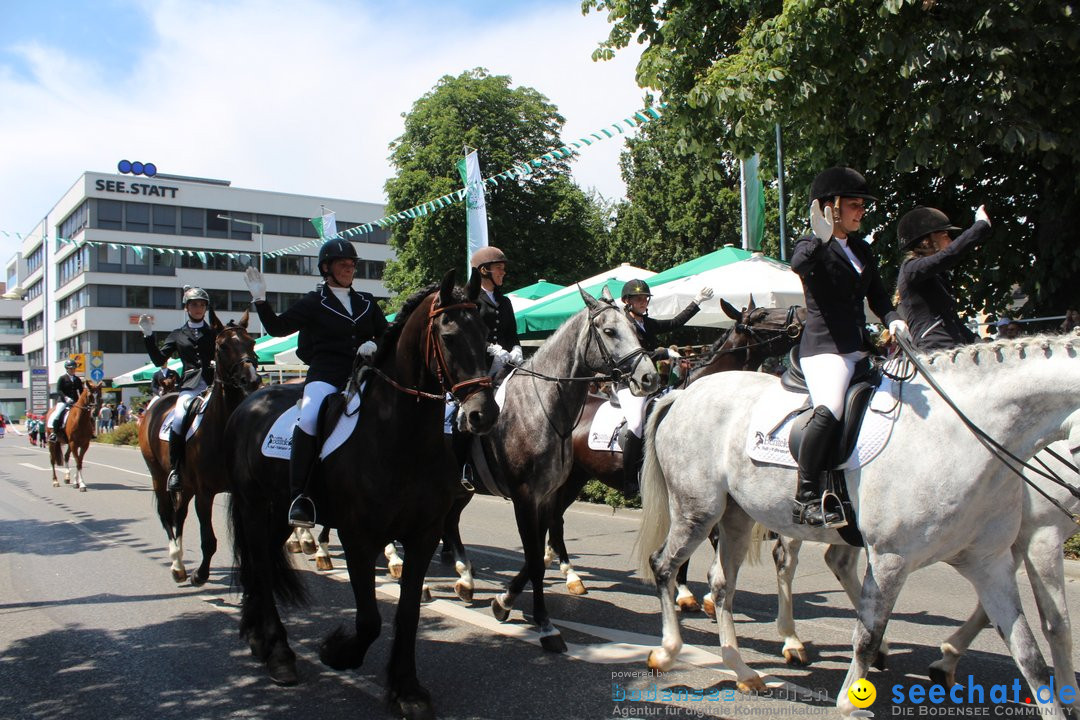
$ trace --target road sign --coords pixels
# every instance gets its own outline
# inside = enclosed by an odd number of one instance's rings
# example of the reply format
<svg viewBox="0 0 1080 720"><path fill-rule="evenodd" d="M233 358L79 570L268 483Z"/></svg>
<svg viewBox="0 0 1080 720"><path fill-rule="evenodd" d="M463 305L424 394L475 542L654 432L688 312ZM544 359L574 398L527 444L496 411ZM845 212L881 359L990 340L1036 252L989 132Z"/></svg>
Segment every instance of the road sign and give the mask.
<svg viewBox="0 0 1080 720"><path fill-rule="evenodd" d="M76 362L75 374L85 374L86 370L86 353L71 353L68 357Z"/></svg>
<svg viewBox="0 0 1080 720"><path fill-rule="evenodd" d="M90 372L90 379L95 382L101 382L104 377L104 371L100 368L92 368Z"/></svg>
<svg viewBox="0 0 1080 720"><path fill-rule="evenodd" d="M47 413L49 406L49 389L48 368L44 367L31 367L30 372L31 412L41 415Z"/></svg>
<svg viewBox="0 0 1080 720"><path fill-rule="evenodd" d="M104 358L104 352L99 350L90 352L90 368L103 368Z"/></svg>

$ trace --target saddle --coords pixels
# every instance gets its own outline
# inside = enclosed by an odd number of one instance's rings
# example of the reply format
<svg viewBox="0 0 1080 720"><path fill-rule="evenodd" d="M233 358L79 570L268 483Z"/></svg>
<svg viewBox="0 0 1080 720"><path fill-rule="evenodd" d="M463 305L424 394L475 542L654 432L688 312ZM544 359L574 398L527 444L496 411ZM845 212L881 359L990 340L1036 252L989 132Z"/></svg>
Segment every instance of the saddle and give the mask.
<svg viewBox="0 0 1080 720"><path fill-rule="evenodd" d="M865 416L875 391L880 386L882 377L880 369L873 364L869 358L864 358L856 364L855 372L845 394L843 414L833 447L829 451L826 466L826 486L825 501L829 502L831 493L847 525L837 529L843 539L851 545L861 547L864 543L857 525L857 519L850 498L844 473L840 468L854 451ZM814 410L801 368L799 346L795 346L789 353L789 366L781 378L782 387L791 392L807 394L807 402L793 413L795 419L788 440L788 446L792 456L798 460L804 430ZM790 414L783 422L792 419Z"/></svg>

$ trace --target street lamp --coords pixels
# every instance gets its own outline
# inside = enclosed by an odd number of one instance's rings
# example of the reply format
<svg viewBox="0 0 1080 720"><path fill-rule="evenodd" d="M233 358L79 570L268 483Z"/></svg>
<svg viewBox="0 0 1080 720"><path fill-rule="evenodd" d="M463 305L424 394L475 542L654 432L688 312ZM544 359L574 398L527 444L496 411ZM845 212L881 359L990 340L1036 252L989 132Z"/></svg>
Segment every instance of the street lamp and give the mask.
<svg viewBox="0 0 1080 720"><path fill-rule="evenodd" d="M252 226L256 228L259 236L259 259L258 268L261 275L263 272L264 242L264 224L260 222L247 220L233 217L228 215L218 214L216 218L228 221ZM265 330L260 321L260 333L265 336Z"/></svg>

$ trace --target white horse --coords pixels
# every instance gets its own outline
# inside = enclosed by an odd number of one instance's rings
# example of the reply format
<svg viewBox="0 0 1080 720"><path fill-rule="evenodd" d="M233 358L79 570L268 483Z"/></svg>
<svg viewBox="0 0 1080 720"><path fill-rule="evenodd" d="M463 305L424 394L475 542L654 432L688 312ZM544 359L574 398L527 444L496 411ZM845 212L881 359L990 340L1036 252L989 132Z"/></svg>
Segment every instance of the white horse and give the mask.
<svg viewBox="0 0 1080 720"><path fill-rule="evenodd" d="M868 566L861 590L851 663L836 704L845 716L855 711L846 689L865 674L877 651L898 593L910 572L938 561L948 562L973 584L989 618L999 630L1026 681L1033 689L1049 683L1049 673L1021 608L1011 548L1020 524L1021 482L978 442L921 375L905 384L891 439L878 458L846 476L867 548ZM719 521L720 540L709 583L718 609L722 659L736 673L739 690L764 690L764 682L739 656L731 608L738 574L755 520L783 535L838 544L838 532L793 523L790 510L795 477L791 469L754 463L745 452L751 410L779 387L776 379L759 374L725 373L705 379L660 401L648 423L643 490L644 509L638 551L642 572L654 574L663 612L663 642L648 658L651 668L668 671L682 646L671 586L675 570ZM1080 363L1074 337L1033 337L936 353L926 359L940 383L971 420L1018 457L1030 457L1038 448L1067 435L1069 415L1080 406ZM1043 707L1047 717L1063 717L1056 696Z"/></svg>

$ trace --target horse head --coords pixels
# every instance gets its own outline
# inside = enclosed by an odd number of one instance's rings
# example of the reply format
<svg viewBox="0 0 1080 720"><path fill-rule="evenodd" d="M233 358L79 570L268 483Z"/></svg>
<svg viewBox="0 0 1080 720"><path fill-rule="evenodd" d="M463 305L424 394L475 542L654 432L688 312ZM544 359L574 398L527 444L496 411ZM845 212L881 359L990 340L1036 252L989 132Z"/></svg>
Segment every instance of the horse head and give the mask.
<svg viewBox="0 0 1080 720"><path fill-rule="evenodd" d="M85 410L89 412L92 417L97 418L102 404L102 394L103 382L87 381L81 394L79 400L79 404L83 406Z"/></svg>
<svg viewBox="0 0 1080 720"><path fill-rule="evenodd" d="M642 348L636 332L626 314L617 307L606 284L599 300L579 287L579 291L585 303L588 314L588 337L585 362L598 373L613 375L617 381L627 381L633 394L641 396L650 394L659 388L659 375L646 350Z"/></svg>
<svg viewBox="0 0 1080 720"><path fill-rule="evenodd" d="M795 305L785 308L773 308L757 307L751 294L748 306L740 311L725 300L721 299L721 308L736 323L722 345L728 353L745 351L745 359L740 369L756 370L765 358L784 355L800 341L806 315L805 308Z"/></svg>
<svg viewBox="0 0 1080 720"><path fill-rule="evenodd" d="M239 322L231 321L220 329L216 337L215 361L217 377L226 385L239 390L247 395L259 387L261 380L256 370L258 362L254 349L255 340L247 331L249 313L245 310Z"/></svg>

